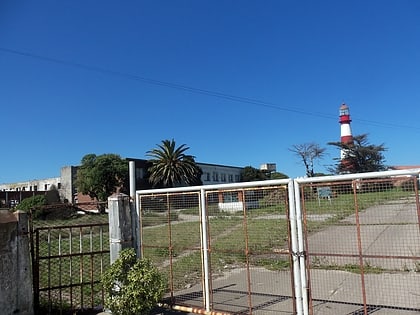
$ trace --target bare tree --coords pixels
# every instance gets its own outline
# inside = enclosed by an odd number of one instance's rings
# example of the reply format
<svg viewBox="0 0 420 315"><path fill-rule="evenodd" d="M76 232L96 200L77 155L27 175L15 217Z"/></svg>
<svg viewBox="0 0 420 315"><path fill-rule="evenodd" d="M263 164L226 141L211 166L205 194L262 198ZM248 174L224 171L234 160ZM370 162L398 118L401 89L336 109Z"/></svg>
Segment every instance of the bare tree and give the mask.
<svg viewBox="0 0 420 315"><path fill-rule="evenodd" d="M313 143L308 143L293 145L289 150L297 155L301 160L305 167L306 171L306 175L309 177L314 177L315 174L314 169L314 161L317 159L322 159L324 155L326 148L321 148L318 144L311 142Z"/></svg>

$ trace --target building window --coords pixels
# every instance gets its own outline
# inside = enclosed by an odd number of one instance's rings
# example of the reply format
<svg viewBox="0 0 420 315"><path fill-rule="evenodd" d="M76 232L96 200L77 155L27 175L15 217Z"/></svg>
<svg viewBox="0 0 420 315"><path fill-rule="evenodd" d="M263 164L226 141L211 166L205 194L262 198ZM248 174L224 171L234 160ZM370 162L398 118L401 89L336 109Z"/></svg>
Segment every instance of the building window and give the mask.
<svg viewBox="0 0 420 315"><path fill-rule="evenodd" d="M235 175L235 182L239 182L240 180L240 176L239 175Z"/></svg>
<svg viewBox="0 0 420 315"><path fill-rule="evenodd" d="M218 181L219 179L218 173L217 172L213 172L213 181Z"/></svg>
<svg viewBox="0 0 420 315"><path fill-rule="evenodd" d="M57 189L61 189L61 183L58 183L57 185Z"/></svg>
<svg viewBox="0 0 420 315"><path fill-rule="evenodd" d="M34 191L37 191L37 185L34 185Z"/></svg>
<svg viewBox="0 0 420 315"><path fill-rule="evenodd" d="M226 182L226 174L222 173L221 176L221 180L222 182Z"/></svg>
<svg viewBox="0 0 420 315"><path fill-rule="evenodd" d="M45 184L44 187L45 192L48 188L48 184Z"/></svg>
<svg viewBox="0 0 420 315"><path fill-rule="evenodd" d="M229 174L228 177L229 182L233 182L233 174Z"/></svg>

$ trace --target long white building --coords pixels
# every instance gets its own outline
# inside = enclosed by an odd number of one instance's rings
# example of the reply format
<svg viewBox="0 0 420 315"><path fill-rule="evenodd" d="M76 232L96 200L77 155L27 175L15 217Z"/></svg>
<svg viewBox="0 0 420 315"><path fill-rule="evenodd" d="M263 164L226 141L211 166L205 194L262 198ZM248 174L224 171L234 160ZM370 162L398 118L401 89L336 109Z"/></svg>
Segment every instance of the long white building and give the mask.
<svg viewBox="0 0 420 315"><path fill-rule="evenodd" d="M76 186L77 170L78 166L65 166L61 168L59 177L31 180L20 182L0 184L0 196L6 192L26 192L20 196L28 195L28 192L44 192L50 190L53 186L57 188L60 194L61 199L73 203L77 203L77 191ZM244 168L240 167L204 163L196 163L202 169L202 183L205 185L237 182L241 181L241 173ZM136 189L145 189L150 188L147 178L147 169L148 167L147 160L139 159L126 159L135 161L136 177Z"/></svg>

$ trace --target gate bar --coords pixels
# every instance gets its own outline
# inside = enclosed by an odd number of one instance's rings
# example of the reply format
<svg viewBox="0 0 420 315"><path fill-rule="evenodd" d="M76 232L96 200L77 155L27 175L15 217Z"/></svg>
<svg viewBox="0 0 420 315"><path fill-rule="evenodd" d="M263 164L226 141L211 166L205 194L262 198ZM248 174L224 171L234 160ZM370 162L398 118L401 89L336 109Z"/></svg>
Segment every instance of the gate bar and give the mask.
<svg viewBox="0 0 420 315"><path fill-rule="evenodd" d="M297 234L296 232L297 228L295 208L295 203L294 188L293 181L290 181L288 185L289 203L289 212L290 228L292 253L298 253L298 245ZM300 269L298 256L293 254L292 256L293 266L293 271L295 296L296 302L295 301L297 315L303 315L302 308L302 293L301 286Z"/></svg>
<svg viewBox="0 0 420 315"><path fill-rule="evenodd" d="M207 211L205 199L205 190L201 188L200 193L201 222L202 236L203 262L204 272L204 297L205 307L206 311L210 311L210 289L209 272L208 249L207 223L206 220Z"/></svg>

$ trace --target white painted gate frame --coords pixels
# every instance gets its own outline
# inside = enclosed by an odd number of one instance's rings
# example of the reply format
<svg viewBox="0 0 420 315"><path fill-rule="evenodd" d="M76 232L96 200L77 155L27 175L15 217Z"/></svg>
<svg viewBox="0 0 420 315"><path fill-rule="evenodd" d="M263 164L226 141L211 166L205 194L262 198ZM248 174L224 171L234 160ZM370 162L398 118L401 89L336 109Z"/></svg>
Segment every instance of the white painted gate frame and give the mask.
<svg viewBox="0 0 420 315"><path fill-rule="evenodd" d="M203 251L203 266L204 282L203 286L204 292L205 310L210 313L210 274L208 252L208 241L206 215L207 211L205 199L205 190L226 189L245 188L260 187L278 185L288 185L288 190L289 206L290 236L292 252L293 270L293 276L295 285L294 290L296 302L296 311L298 315L309 315L309 310L308 295L303 293L308 291L307 282L307 273L305 257L305 242L303 228L303 213L301 205L300 192L300 185L308 183L315 183L356 180L376 178L383 178L397 176L414 176L419 177L420 169L399 170L378 172L338 175L307 178L302 178L274 180L234 183L228 184L182 187L163 189L157 189L141 190L135 191L134 187L134 169L130 164L130 195L136 202L136 212L137 220L134 228L137 236L136 243L136 249L139 256L141 252L140 221L139 205L140 195L158 193L170 193L200 191L201 223L201 239Z"/></svg>

